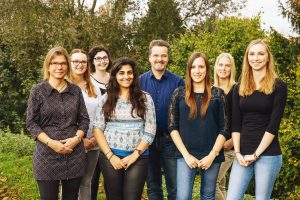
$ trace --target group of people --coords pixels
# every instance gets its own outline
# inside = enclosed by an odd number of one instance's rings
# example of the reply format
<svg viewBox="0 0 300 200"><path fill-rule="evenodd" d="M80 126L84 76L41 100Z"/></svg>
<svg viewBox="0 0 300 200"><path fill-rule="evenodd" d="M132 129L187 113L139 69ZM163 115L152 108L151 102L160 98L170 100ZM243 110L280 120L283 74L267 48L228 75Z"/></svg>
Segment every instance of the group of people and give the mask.
<svg viewBox="0 0 300 200"><path fill-rule="evenodd" d="M201 52L195 52L189 57L186 68L185 80L166 69L169 61L170 46L165 40L152 40L149 46L149 61L152 69L142 75L138 74L137 62L124 56L111 62L109 51L104 46L96 46L87 53L81 49L73 49L70 54L62 47L57 47L50 50L46 56L43 67L44 81L32 87L28 102L26 125L36 143L33 160L35 178L39 188L40 200L53 200L58 199L61 184L61 198L65 200L80 199L84 200L97 199L99 176L103 174L105 192L108 200L140 200L146 181L149 200L163 200L162 177L165 177L168 200L191 200L195 176L199 172L201 176L201 184L200 195L201 199L234 200L242 199L251 179L255 177L255 195L257 199L264 200L270 199L274 183L282 164L282 157L278 137L278 132L287 97L287 85L275 74L274 59L266 40L259 39L251 42L245 52L240 81L235 83L235 64L232 55L228 53L222 53L217 57L214 68L214 81L211 80L211 70L207 55ZM227 172L232 165L227 194L225 185Z"/></svg>

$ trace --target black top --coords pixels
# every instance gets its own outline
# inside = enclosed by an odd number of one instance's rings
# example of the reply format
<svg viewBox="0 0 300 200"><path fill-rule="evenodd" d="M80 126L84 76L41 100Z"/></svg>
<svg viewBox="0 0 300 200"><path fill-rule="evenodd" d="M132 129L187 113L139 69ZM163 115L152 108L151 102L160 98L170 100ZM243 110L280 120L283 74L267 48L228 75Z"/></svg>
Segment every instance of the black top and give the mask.
<svg viewBox="0 0 300 200"><path fill-rule="evenodd" d="M201 118L201 102L203 97L203 93L195 93L197 108L197 117L194 119L190 119L188 117L190 109L185 101L185 87L180 87L174 91L171 101L169 112L169 131L178 130L182 140L189 153L196 157L197 159L201 159L209 154L213 147L217 138L218 134L223 134L227 140L230 136L228 132L227 118L225 110L225 95L223 90L216 87L212 87L212 96L207 110L205 119L203 121ZM223 150L221 150L220 154L215 158L214 162L220 162L224 161L224 157ZM176 156L179 157L183 157L177 149Z"/></svg>
<svg viewBox="0 0 300 200"><path fill-rule="evenodd" d="M268 132L275 135L275 137L272 142L269 146L263 153L263 155L280 155L281 153L278 138L278 132L280 124L281 118L282 118L287 97L287 87L285 82L280 79L276 79L273 93L267 95L261 92L256 90L249 96L243 97L239 95L239 83L234 87L233 96L233 105L232 124L232 132L240 132L240 148L241 154L245 155L249 154L253 154L259 145L265 132Z"/></svg>
<svg viewBox="0 0 300 200"><path fill-rule="evenodd" d="M233 86L230 90L226 95L226 108L228 120L228 131L231 136L232 124L232 103L233 89L235 85L233 85Z"/></svg>
<svg viewBox="0 0 300 200"><path fill-rule="evenodd" d="M86 133L89 127L89 118L82 94L81 90L78 86L69 83L66 89L61 94L46 81L45 81L32 87L28 101L26 124L28 130L36 141L34 156L34 175L37 180L63 180L83 176L85 172L85 149L82 141L74 148L72 153L64 155L56 152L45 144L36 139L40 133L45 132L51 139L58 140L74 137L78 129Z"/></svg>

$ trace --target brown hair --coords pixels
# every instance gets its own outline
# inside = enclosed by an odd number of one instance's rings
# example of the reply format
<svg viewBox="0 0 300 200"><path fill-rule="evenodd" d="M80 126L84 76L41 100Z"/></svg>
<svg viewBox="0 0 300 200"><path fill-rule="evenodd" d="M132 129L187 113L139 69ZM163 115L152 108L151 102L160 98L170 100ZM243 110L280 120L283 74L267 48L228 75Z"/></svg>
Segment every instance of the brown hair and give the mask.
<svg viewBox="0 0 300 200"><path fill-rule="evenodd" d="M167 42L163 40L152 40L149 45L149 54L150 56L152 52L152 48L155 46L159 46L166 47L168 50L168 54L170 54L170 44Z"/></svg>
<svg viewBox="0 0 300 200"><path fill-rule="evenodd" d="M97 96L94 86L91 81L90 76L91 75L90 72L89 64L87 61L87 66L86 70L83 75L84 79L85 80L87 84L86 86L87 92L89 97L93 97L96 98ZM70 54L70 58L71 58L73 54L77 53L81 53L87 56L87 55L86 51L85 51L81 49L73 49ZM71 82L74 82L74 77L72 72L71 71L69 78ZM71 69L72 71L72 68Z"/></svg>
<svg viewBox="0 0 300 200"><path fill-rule="evenodd" d="M204 94L201 104L201 119L205 119L207 108L208 108L211 97L211 88L210 71L210 67L207 56L203 53L199 52L195 52L190 56L188 60L186 69L185 86L186 90L185 97L185 101L190 108L189 117L189 118L193 119L196 118L197 114L197 106L195 97L194 93L193 82L191 76L191 70L193 63L197 58L201 58L205 61L206 69L205 85Z"/></svg>

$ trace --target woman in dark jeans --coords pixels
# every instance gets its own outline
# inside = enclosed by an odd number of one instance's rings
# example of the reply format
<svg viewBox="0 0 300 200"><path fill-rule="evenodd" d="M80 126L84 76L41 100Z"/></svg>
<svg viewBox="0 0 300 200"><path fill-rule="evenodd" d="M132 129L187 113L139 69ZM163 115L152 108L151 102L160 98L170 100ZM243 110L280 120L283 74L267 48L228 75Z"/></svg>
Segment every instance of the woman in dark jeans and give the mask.
<svg viewBox="0 0 300 200"><path fill-rule="evenodd" d="M61 47L57 47L50 50L46 56L43 69L44 73L44 81L32 87L28 101L26 124L28 130L36 143L33 160L34 168L34 175L39 187L40 199L45 200L54 200L58 199L59 187L60 181L62 186L62 199L77 200L78 196L78 192L82 176L84 175L85 163L86 163L85 150L82 140L89 127L89 119L87 111L81 91L79 87L66 81L65 78L70 71L69 55L65 49Z"/></svg>
<svg viewBox="0 0 300 200"><path fill-rule="evenodd" d="M126 58L120 58L115 63L111 71L111 77L107 87L107 92L102 98L96 113L96 119L94 123L94 135L101 150L100 157L101 167L108 194L110 200L136 200L141 198L143 189L147 175L148 167L148 156L149 154L148 147L152 142L155 136L156 130L155 111L154 104L150 95L142 91L139 86L137 68L136 64L133 60Z"/></svg>

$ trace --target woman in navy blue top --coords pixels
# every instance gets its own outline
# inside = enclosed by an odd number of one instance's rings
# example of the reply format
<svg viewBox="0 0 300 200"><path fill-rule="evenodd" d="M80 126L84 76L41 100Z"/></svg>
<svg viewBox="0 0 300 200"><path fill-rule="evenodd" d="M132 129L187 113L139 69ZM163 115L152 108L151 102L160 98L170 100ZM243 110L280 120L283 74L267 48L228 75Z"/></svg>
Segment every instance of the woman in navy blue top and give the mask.
<svg viewBox="0 0 300 200"><path fill-rule="evenodd" d="M188 61L186 72L185 87L181 87L175 90L173 94L169 110L169 128L170 134L177 148L177 187L178 191L176 199L183 200L191 199L194 180L198 167L201 173L201 199L215 199L215 192L216 182L221 162L224 161L223 146L229 135L227 131L227 118L225 114L225 95L223 90L212 86L210 78L210 69L207 57L202 53L198 52L191 55Z"/></svg>

